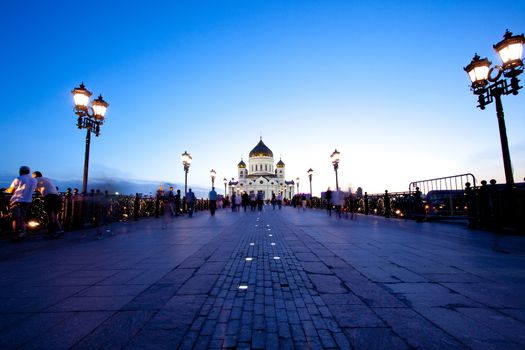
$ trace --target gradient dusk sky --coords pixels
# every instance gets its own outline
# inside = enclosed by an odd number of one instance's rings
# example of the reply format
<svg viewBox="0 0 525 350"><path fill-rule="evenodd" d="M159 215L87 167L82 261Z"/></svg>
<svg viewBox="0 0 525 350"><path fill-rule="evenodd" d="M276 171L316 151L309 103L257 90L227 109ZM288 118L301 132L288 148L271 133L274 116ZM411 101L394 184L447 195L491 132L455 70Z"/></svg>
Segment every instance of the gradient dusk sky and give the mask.
<svg viewBox="0 0 525 350"><path fill-rule="evenodd" d="M306 170L314 168L313 195L336 183L329 156L336 147L341 153L338 181L343 189L361 187L368 192L405 191L411 181L472 172L479 180L495 178L500 184L504 178L498 127L493 103L481 112L469 87L468 77L463 70L475 53L500 63L491 46L501 40L506 28L519 35L525 31L525 1L512 1L496 7L494 1L309 1L240 0L236 1L34 1L4 1L0 7L0 127L2 131L0 174L9 179L16 175L20 165L27 165L58 181L76 179L81 186L85 131L77 129L70 90L81 82L97 96L100 92L110 104L101 136L91 142L90 178L111 178L184 183L180 154L186 150L193 156L188 185L204 187L210 185L209 170L215 168L218 179L237 177L237 163L258 143L260 135L278 162L280 155L286 166L286 179L301 178L301 192L308 192ZM516 182L525 176L525 88L519 95L502 97Z"/></svg>

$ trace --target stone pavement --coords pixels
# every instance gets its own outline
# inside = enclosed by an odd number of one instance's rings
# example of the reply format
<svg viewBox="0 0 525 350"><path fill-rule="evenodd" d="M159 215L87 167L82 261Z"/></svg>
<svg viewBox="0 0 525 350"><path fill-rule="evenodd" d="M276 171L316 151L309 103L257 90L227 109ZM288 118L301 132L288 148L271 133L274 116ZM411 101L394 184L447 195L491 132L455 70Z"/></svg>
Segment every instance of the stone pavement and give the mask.
<svg viewBox="0 0 525 350"><path fill-rule="evenodd" d="M217 349L222 348L251 349L320 349L324 348L359 349L525 349L525 237L496 235L479 231L470 231L459 225L405 221L361 216L355 221L328 216L322 211L305 211L289 208L273 211L267 206L262 213L218 211L215 218L203 213L169 220L168 229L162 229L163 219L153 219L107 226L103 240L96 240L94 230L70 233L62 239L46 241L37 236L19 244L0 243L0 348L5 349L116 349Z"/></svg>

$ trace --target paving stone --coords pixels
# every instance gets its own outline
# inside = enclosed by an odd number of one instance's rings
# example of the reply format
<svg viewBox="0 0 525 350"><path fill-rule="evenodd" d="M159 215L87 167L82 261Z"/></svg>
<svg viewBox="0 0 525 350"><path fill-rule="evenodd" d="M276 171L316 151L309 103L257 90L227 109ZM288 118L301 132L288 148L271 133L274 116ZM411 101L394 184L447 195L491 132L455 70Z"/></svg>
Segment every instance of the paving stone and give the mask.
<svg viewBox="0 0 525 350"><path fill-rule="evenodd" d="M508 340L504 336L493 330L485 326L477 320L467 317L463 314L455 310L437 307L423 307L416 310L423 315L423 316L437 325L447 332L455 337L471 348L498 349L504 348L507 349L522 349L518 342Z"/></svg>
<svg viewBox="0 0 525 350"><path fill-rule="evenodd" d="M255 330L252 335L252 339L251 348L254 349L265 349L266 347L266 332L259 330Z"/></svg>
<svg viewBox="0 0 525 350"><path fill-rule="evenodd" d="M28 344L22 347L24 349L68 349L85 337L89 334L113 314L110 312L84 312L80 313L75 313L41 335L32 339Z"/></svg>
<svg viewBox="0 0 525 350"><path fill-rule="evenodd" d="M350 340L352 346L356 349L368 349L372 350L393 349L410 349L410 347L389 328L349 328L344 330Z"/></svg>
<svg viewBox="0 0 525 350"><path fill-rule="evenodd" d="M197 275L192 277L187 281L183 285L178 292L180 294L207 294L210 292L213 285L217 278L217 275Z"/></svg>
<svg viewBox="0 0 525 350"><path fill-rule="evenodd" d="M525 323L516 320L502 313L492 309L482 308L456 308L455 311L457 311L478 323L494 331L508 339L512 339L525 348Z"/></svg>
<svg viewBox="0 0 525 350"><path fill-rule="evenodd" d="M316 288L319 293L346 293L349 291L342 286L342 281L335 276L333 276L310 274L309 276Z"/></svg>
<svg viewBox="0 0 525 350"><path fill-rule="evenodd" d="M24 344L28 345L33 339L37 338L58 324L71 317L72 317L73 313L36 313L24 319L20 322L15 324L11 327L4 328L0 333L0 348L5 349L16 348Z"/></svg>
<svg viewBox="0 0 525 350"><path fill-rule="evenodd" d="M500 309L499 311L507 315L511 316L511 317L524 323L525 323L525 309Z"/></svg>
<svg viewBox="0 0 525 350"><path fill-rule="evenodd" d="M80 349L91 349L95 348L100 349L109 349L122 348L137 334L148 320L153 316L153 312L149 311L123 311L115 314L98 326L94 331L84 338L78 343L75 344L75 348Z"/></svg>
<svg viewBox="0 0 525 350"><path fill-rule="evenodd" d="M439 284L431 283L398 283L396 284L390 284L386 285L388 289L392 290L398 297L404 300L409 304L415 306L439 306L448 307L452 305L462 306L479 307L480 304Z"/></svg>
<svg viewBox="0 0 525 350"><path fill-rule="evenodd" d="M344 328L353 327L382 327L386 326L384 323L376 314L372 309L366 306L356 305L336 305L330 307L330 310L334 316L335 319L340 326Z"/></svg>
<svg viewBox="0 0 525 350"><path fill-rule="evenodd" d="M378 308L373 310L391 327L393 331L403 339L410 347L428 349L452 349L467 348L464 344L457 340L429 321L411 309L405 308Z"/></svg>
<svg viewBox="0 0 525 350"><path fill-rule="evenodd" d="M304 270L309 273L317 274L321 274L330 275L334 273L324 264L320 262L314 262L302 261L301 264Z"/></svg>
<svg viewBox="0 0 525 350"><path fill-rule="evenodd" d="M74 296L66 299L46 309L47 312L83 311L118 311L132 300L134 296L118 296L96 297L78 297Z"/></svg>

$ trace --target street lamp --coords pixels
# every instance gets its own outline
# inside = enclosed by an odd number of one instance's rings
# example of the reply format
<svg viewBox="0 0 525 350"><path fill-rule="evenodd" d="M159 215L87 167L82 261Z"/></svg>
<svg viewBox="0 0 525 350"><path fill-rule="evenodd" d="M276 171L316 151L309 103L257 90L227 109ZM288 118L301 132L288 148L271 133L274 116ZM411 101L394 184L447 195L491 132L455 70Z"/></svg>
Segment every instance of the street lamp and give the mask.
<svg viewBox="0 0 525 350"><path fill-rule="evenodd" d="M313 169L310 168L307 172L309 178L310 186L310 198L312 201L312 181L313 171L314 173Z"/></svg>
<svg viewBox="0 0 525 350"><path fill-rule="evenodd" d="M513 186L514 182L503 111L501 96L510 94L517 95L518 90L522 88L519 84L518 76L523 73L524 67L522 56L525 39L524 35L514 35L507 30L503 40L492 46L500 57L503 64L502 66L491 67L491 62L486 58L482 59L476 54L470 63L463 69L467 72L472 83L471 89L475 95L478 95L478 107L484 111L486 105L495 101L502 151L506 182L508 186Z"/></svg>
<svg viewBox="0 0 525 350"><path fill-rule="evenodd" d="M338 181L338 166L340 159L340 152L336 151L338 150L336 148L333 153L332 153L330 157L334 168L336 180L336 188L337 192L339 190Z"/></svg>
<svg viewBox="0 0 525 350"><path fill-rule="evenodd" d="M216 171L213 169L210 170L210 175L212 182L212 187L214 187L214 183L216 175Z"/></svg>
<svg viewBox="0 0 525 350"><path fill-rule="evenodd" d="M299 186L300 178L298 177L294 180L296 180L297 190L297 195L299 195Z"/></svg>
<svg viewBox="0 0 525 350"><path fill-rule="evenodd" d="M82 82L79 87L74 88L72 91L75 107L75 113L78 117L77 122L78 129L87 129L83 180L82 193L87 193L88 170L89 166L89 157L91 133L94 133L97 138L100 134L100 126L104 123L104 119L107 108L110 105L105 101L104 101L101 95L91 103L89 107L89 101L92 93L86 89Z"/></svg>
<svg viewBox="0 0 525 350"><path fill-rule="evenodd" d="M223 180L224 186L224 197L226 197L227 193L227 185L228 181L225 177Z"/></svg>
<svg viewBox="0 0 525 350"><path fill-rule="evenodd" d="M185 173L185 197L187 194L187 176L192 159L191 155L185 151L181 156L182 161Z"/></svg>

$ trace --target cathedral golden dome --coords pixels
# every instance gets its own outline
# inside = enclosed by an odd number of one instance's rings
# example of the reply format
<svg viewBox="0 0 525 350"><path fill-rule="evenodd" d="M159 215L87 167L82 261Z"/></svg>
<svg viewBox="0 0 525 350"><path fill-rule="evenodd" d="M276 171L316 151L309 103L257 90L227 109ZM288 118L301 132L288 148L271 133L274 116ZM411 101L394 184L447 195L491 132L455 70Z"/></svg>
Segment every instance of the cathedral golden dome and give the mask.
<svg viewBox="0 0 525 350"><path fill-rule="evenodd" d="M261 139L257 145L253 148L249 154L249 157L272 157L273 159L273 152L263 143L262 138Z"/></svg>

